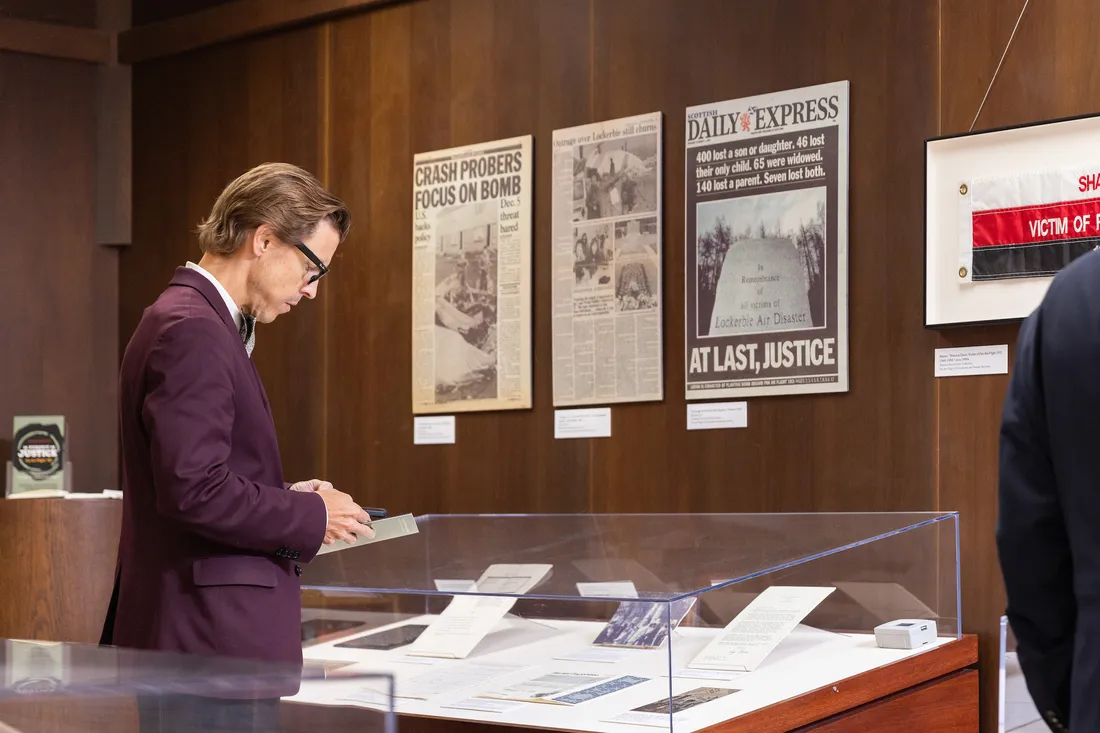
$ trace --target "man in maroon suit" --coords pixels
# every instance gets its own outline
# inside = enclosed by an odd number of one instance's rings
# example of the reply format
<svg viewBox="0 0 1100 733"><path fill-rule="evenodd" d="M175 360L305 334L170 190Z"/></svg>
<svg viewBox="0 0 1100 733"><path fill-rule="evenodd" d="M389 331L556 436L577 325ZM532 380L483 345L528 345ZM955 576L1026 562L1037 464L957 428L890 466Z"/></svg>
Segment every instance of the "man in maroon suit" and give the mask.
<svg viewBox="0 0 1100 733"><path fill-rule="evenodd" d="M256 323L270 323L305 298L312 298L351 222L344 205L307 172L289 165L267 163L244 174L224 190L198 231L202 260L177 269L165 292L145 311L125 351L120 372L120 425L123 461L123 517L115 589L100 643L124 647L302 664L300 564L310 562L324 543L372 536L368 515L347 495L318 479L291 484L284 482L278 444L266 395L251 357ZM205 708L201 725L218 727Z"/></svg>

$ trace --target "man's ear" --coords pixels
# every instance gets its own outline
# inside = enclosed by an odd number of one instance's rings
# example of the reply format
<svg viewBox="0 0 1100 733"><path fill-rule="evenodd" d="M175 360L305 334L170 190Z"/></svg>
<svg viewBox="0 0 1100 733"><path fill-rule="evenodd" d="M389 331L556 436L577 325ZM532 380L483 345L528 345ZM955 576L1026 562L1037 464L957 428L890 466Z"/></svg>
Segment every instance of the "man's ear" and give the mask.
<svg viewBox="0 0 1100 733"><path fill-rule="evenodd" d="M264 253L271 249L273 245L273 231L270 226L266 224L262 224L253 231L250 239L252 254L257 258L261 257Z"/></svg>

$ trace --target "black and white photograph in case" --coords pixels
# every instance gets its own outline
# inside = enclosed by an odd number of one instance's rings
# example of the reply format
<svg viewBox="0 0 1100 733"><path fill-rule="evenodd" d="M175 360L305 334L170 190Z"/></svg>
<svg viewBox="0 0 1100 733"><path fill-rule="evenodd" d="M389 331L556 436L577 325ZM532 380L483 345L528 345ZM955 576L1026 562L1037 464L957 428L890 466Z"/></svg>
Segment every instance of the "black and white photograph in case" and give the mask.
<svg viewBox="0 0 1100 733"><path fill-rule="evenodd" d="M597 220L623 216L653 213L657 211L658 162L659 140L657 134L643 134L574 146L573 221Z"/></svg>
<svg viewBox="0 0 1100 733"><path fill-rule="evenodd" d="M688 400L848 391L848 82L840 82L693 107L686 111L685 394Z"/></svg>
<svg viewBox="0 0 1100 733"><path fill-rule="evenodd" d="M675 714L740 691L736 689L708 687L700 687L677 695L671 698L667 698L635 708L632 712L663 714Z"/></svg>
<svg viewBox="0 0 1100 733"><path fill-rule="evenodd" d="M661 194L662 114L653 113L554 130L552 166L552 252L551 300L553 398L555 407L651 401L663 399L662 266Z"/></svg>
<svg viewBox="0 0 1100 733"><path fill-rule="evenodd" d="M531 135L414 155L412 298L412 397L414 414L519 409L532 407L531 372Z"/></svg>
<svg viewBox="0 0 1100 733"><path fill-rule="evenodd" d="M678 626L695 604L696 599L694 597L670 602L625 601L620 604L610 620L594 641L595 645L637 648L658 648L667 641L669 633Z"/></svg>

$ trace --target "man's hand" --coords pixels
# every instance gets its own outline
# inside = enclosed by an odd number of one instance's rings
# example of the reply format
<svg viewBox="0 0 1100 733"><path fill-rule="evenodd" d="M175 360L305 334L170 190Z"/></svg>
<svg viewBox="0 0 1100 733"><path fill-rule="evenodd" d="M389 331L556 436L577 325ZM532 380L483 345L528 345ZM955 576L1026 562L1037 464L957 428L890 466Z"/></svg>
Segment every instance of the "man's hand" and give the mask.
<svg viewBox="0 0 1100 733"><path fill-rule="evenodd" d="M332 546L338 539L353 545L357 540L357 535L369 539L374 537L374 532L367 524L370 520L369 515L347 494L336 490L330 482L314 479L293 483L288 490L304 492L316 492L321 496L326 506L328 521L324 543Z"/></svg>

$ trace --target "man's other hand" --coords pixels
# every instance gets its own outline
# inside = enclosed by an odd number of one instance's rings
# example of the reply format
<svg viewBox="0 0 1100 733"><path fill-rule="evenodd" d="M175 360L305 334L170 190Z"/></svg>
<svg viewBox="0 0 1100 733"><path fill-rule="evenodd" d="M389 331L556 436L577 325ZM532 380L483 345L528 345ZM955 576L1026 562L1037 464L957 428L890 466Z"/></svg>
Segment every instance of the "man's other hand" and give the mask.
<svg viewBox="0 0 1100 733"><path fill-rule="evenodd" d="M353 545L359 535L369 539L374 537L374 532L367 524L370 520L369 515L347 494L336 490L330 482L314 479L293 483L288 489L295 491L312 491L318 493L325 503L328 516L328 524L324 541L325 545L333 545L338 539Z"/></svg>

